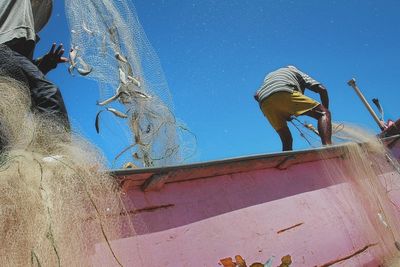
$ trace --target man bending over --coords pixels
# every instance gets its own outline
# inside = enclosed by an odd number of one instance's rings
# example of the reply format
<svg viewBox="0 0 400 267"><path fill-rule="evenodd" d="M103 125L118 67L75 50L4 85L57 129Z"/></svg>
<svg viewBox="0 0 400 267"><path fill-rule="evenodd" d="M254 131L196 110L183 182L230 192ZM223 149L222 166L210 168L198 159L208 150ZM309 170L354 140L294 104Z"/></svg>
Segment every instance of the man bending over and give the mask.
<svg viewBox="0 0 400 267"><path fill-rule="evenodd" d="M323 145L331 145L331 139L332 130L331 121L331 114L329 110L329 99L327 90L323 85L310 77L293 66L287 66L279 69L270 73L266 76L262 85L256 93L254 97L258 102L263 113L273 127L279 135L282 142L282 147L283 151L292 150L292 145L293 141L291 133L286 122L291 120L291 116L295 116L306 115L315 119L318 121L318 131ZM319 94L322 104L304 95L304 92L306 88Z"/></svg>

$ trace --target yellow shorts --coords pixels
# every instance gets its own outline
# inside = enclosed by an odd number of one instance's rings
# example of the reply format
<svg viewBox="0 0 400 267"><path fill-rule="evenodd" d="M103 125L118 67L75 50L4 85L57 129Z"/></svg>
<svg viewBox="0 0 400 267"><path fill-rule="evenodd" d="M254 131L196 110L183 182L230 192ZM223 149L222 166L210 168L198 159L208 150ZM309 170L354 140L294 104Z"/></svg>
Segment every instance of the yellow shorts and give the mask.
<svg viewBox="0 0 400 267"><path fill-rule="evenodd" d="M311 110L320 104L316 101L308 97L297 91L293 91L293 93L283 91L272 94L263 100L260 106L262 111L264 115L269 121L273 128L277 131L288 125L287 122L292 115L297 116L301 115Z"/></svg>

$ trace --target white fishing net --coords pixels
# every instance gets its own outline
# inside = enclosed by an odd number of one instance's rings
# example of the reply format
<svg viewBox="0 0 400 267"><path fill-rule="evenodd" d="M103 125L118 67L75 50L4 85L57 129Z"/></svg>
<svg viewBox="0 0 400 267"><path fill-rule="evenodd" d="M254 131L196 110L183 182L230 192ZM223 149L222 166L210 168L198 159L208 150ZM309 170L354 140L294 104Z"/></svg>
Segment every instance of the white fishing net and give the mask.
<svg viewBox="0 0 400 267"><path fill-rule="evenodd" d="M138 166L162 166L177 163L185 159L192 150L188 145L195 142L188 141L183 145L185 137L186 129L177 122L173 112L172 98L157 55L150 44L140 24L133 4L127 0L70 0L64 2L71 32L71 43L70 61L71 65L69 70L72 74L76 72L99 83L101 101L98 102L99 106L104 107L103 111L111 112L118 119L126 119L128 123L132 137L114 158L123 161L132 160ZM96 120L96 127L98 132L102 132L103 126L99 111ZM125 158L128 151L131 155L130 159Z"/></svg>
<svg viewBox="0 0 400 267"><path fill-rule="evenodd" d="M332 190L326 198L334 198L336 207L332 207L332 213L336 210L339 215L350 205L356 207L352 214L346 214L343 218L350 221L353 227L362 233L362 241L367 246L363 248L375 247L369 252L373 257L374 261L370 266L400 266L400 207L396 197L400 191L399 182L400 164L378 137L377 135L368 130L358 126L347 123L340 123L332 122L332 138L334 145L341 145L337 149L341 152L343 161L330 161L330 150L320 150L324 172L322 176L330 180L335 184L346 182L352 190L350 195L343 190ZM305 139L311 147L320 147L322 142L315 127L306 121L304 122L295 118L292 123L299 133L301 137ZM349 258L344 257L320 266L330 266L342 262Z"/></svg>
<svg viewBox="0 0 400 267"><path fill-rule="evenodd" d="M352 214L346 214L344 218L352 223L352 227L362 233L360 241L365 245L375 246L368 253L373 256L375 266L400 266L400 206L396 201L400 188L399 177L400 165L379 138L362 128L348 124L341 124L340 131L335 132L335 138L340 142L344 143L339 149L342 153L342 161L323 160L324 176L338 184L344 182L349 185L351 194L343 193L347 190L330 190L326 197L333 197L337 206L331 208L339 213L351 204L354 208ZM325 150L321 150L322 156L327 159L330 153ZM331 263L321 266L330 266L335 263ZM339 125L334 124L334 128L339 127Z"/></svg>
<svg viewBox="0 0 400 267"><path fill-rule="evenodd" d="M0 266L91 266L90 256L94 253L94 244L105 243L107 248L106 258L110 258L117 265L121 265L118 254L114 250L110 242L127 234L134 235L135 231L126 214L119 186L114 177L107 173L103 156L90 144L78 136L69 132L61 125L42 114L32 113L29 90L21 83L9 78L0 76L0 139L3 144L0 156Z"/></svg>

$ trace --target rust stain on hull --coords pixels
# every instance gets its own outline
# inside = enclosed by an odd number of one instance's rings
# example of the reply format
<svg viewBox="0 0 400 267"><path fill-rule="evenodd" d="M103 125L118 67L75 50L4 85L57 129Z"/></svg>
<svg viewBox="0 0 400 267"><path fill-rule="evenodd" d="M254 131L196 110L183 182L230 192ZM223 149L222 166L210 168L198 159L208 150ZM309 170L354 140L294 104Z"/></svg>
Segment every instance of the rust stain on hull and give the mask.
<svg viewBox="0 0 400 267"><path fill-rule="evenodd" d="M165 205L151 206L139 209L136 209L127 211L123 211L118 214L119 213L110 214L108 214L104 217L108 218L111 218L121 216L134 215L140 213L148 212L152 212L157 211L161 209L165 209L176 206L174 205L176 204L167 204ZM95 217L89 217L84 220L87 221L88 221L96 219Z"/></svg>
<svg viewBox="0 0 400 267"><path fill-rule="evenodd" d="M143 208L130 211L127 211L127 213L121 213L121 215L130 214L135 214L145 212L153 212L160 209L165 209L176 206L174 205L176 204L167 204L165 205L151 206Z"/></svg>
<svg viewBox="0 0 400 267"><path fill-rule="evenodd" d="M300 226L304 224L305 223L299 223L297 224L292 226L278 231L277 234L280 234L284 232Z"/></svg>
<svg viewBox="0 0 400 267"><path fill-rule="evenodd" d="M367 250L369 248L377 245L379 243L375 243L373 244L369 244L353 253L345 257L335 260L331 261L320 266L318 267L328 267L340 262L347 260L360 254Z"/></svg>

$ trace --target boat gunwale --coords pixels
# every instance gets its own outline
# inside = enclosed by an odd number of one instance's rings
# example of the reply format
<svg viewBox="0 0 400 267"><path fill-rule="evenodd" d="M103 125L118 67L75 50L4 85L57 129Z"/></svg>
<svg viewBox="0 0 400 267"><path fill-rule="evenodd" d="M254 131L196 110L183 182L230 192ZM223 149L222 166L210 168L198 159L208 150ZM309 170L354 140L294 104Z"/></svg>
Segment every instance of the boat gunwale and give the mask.
<svg viewBox="0 0 400 267"><path fill-rule="evenodd" d="M157 167L134 169L115 170L111 171L111 175L115 176L122 188L127 189L134 187L141 187L143 191L160 190L165 183L179 182L207 178L211 177L258 170L272 168L276 168L281 170L293 165L321 160L322 158L329 159L344 157L344 153L343 149L347 144L338 145L301 150L280 152L276 153L252 155L211 161L186 164L162 167ZM380 139L384 144L390 147L397 143L400 139L400 135L397 135ZM257 166L250 163L257 163ZM203 170L197 173L196 170ZM364 145L362 142L358 145Z"/></svg>

